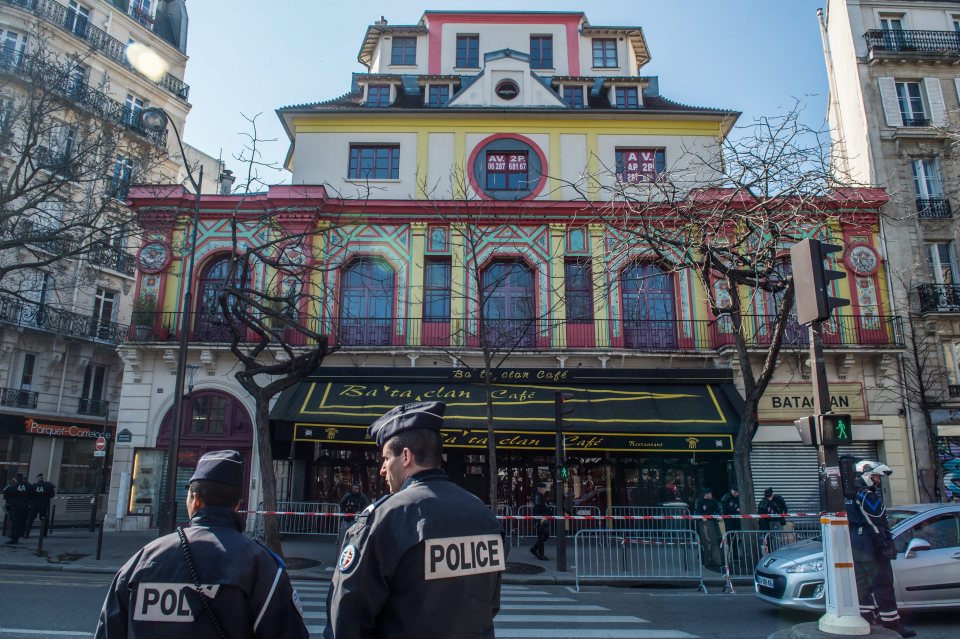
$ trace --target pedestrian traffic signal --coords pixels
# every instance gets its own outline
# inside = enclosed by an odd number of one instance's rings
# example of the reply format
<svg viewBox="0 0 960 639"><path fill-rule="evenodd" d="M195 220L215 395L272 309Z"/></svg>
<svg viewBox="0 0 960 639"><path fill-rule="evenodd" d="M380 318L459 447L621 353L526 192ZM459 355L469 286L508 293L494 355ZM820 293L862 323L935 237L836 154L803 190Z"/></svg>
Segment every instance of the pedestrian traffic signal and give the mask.
<svg viewBox="0 0 960 639"><path fill-rule="evenodd" d="M843 251L841 246L824 243L814 239L805 239L790 248L792 272L796 298L797 321L801 324L827 320L834 309L851 304L848 299L831 297L829 294L830 282L846 278L846 272L827 269L823 261L832 253Z"/></svg>
<svg viewBox="0 0 960 639"><path fill-rule="evenodd" d="M795 426L801 438L803 444L809 446L817 446L816 427L816 421L814 416L807 416L794 421Z"/></svg>
<svg viewBox="0 0 960 639"><path fill-rule="evenodd" d="M569 475L569 469L565 466L559 466L558 470L558 474L561 480L566 480Z"/></svg>
<svg viewBox="0 0 960 639"><path fill-rule="evenodd" d="M852 434L851 419L849 414L831 414L818 415L820 426L819 424L820 441L822 445L850 445L853 441Z"/></svg>

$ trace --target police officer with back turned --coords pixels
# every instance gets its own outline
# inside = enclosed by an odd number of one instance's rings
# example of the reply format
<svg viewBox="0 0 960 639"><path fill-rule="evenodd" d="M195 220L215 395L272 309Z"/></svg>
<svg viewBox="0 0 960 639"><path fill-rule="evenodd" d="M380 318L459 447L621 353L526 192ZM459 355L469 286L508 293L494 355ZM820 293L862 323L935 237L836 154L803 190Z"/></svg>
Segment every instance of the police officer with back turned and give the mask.
<svg viewBox="0 0 960 639"><path fill-rule="evenodd" d="M11 515L11 527L10 538L5 544L10 545L17 544L20 537L24 535L24 531L30 505L32 501L33 487L27 482L22 473L17 473L14 480L4 489L3 493L6 508Z"/></svg>
<svg viewBox="0 0 960 639"><path fill-rule="evenodd" d="M391 493L365 509L345 535L344 544L333 577L327 607L326 639L477 639L494 637L493 619L499 608L501 577L506 565L506 550L498 520L487 505L451 481L441 468L442 446L440 431L446 406L439 402L421 402L395 407L369 427L369 437L374 438L384 457L380 473L386 480Z"/></svg>
<svg viewBox="0 0 960 639"><path fill-rule="evenodd" d="M135 638L190 639L263 639L277 637L300 639L309 637L297 594L292 587L282 561L268 549L243 535L243 518L236 512L242 495L243 465L239 452L224 449L203 455L189 482L186 505L191 522L189 527L155 540L136 553L118 572L104 602L96 632L96 639Z"/></svg>

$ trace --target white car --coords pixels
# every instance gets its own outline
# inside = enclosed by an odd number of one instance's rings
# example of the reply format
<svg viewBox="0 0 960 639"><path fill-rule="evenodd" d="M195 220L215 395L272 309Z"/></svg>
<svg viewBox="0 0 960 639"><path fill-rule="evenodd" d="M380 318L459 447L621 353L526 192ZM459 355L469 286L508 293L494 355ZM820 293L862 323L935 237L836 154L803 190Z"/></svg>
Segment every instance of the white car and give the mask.
<svg viewBox="0 0 960 639"><path fill-rule="evenodd" d="M888 508L887 513L898 555L892 563L898 607L919 609L960 607L960 504L920 504ZM754 582L756 596L762 600L781 607L814 611L824 611L824 580L822 543L818 538L785 546L761 558L755 569Z"/></svg>

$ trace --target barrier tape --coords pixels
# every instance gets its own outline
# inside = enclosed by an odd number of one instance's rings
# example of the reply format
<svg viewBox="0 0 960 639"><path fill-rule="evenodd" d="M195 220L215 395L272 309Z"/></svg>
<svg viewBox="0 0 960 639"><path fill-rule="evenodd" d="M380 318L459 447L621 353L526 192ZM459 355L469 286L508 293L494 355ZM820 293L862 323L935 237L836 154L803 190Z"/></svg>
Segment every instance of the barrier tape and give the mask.
<svg viewBox="0 0 960 639"><path fill-rule="evenodd" d="M846 513L789 513L787 514L719 515L497 515L497 519L522 521L529 520L555 520L592 521L615 520L621 521L672 520L716 520L739 519L767 519L818 518L825 515L835 517L846 517ZM346 517L355 518L359 513L302 512L298 511L241 511L237 514L254 515L282 516L333 517Z"/></svg>

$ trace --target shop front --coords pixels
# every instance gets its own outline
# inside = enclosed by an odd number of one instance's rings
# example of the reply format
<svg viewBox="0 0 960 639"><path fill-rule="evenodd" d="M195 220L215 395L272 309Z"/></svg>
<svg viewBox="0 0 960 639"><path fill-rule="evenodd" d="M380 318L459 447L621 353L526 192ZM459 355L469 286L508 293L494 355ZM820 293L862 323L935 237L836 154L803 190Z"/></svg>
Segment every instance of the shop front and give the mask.
<svg viewBox="0 0 960 639"><path fill-rule="evenodd" d="M56 510L56 525L87 523L90 519L92 496L100 494L98 518L103 514L109 489L110 465L110 453L113 447L115 425L111 423L56 419L35 415L0 414L0 485L4 486L19 472L33 484L38 473L56 486L57 496L52 503ZM98 455L98 442L101 438L102 453Z"/></svg>
<svg viewBox="0 0 960 639"><path fill-rule="evenodd" d="M727 371L593 369L500 369L493 372L490 393L497 454L498 502L515 508L528 504L536 483L552 481L557 470L555 404L556 393L568 394L561 445L565 453L566 493L573 506L605 508L626 505L651 506L680 500L691 504L705 486L724 491L732 478L732 449L738 426L741 400ZM485 501L489 490L487 456L487 386L480 371L460 369L329 368L281 394L271 414L273 456L281 477L280 498L292 501L337 502L354 480L360 482L366 494L375 498L387 490L379 475L379 454L366 432L368 425L393 406L408 402L438 400L447 404L443 435L446 471L456 481Z"/></svg>

